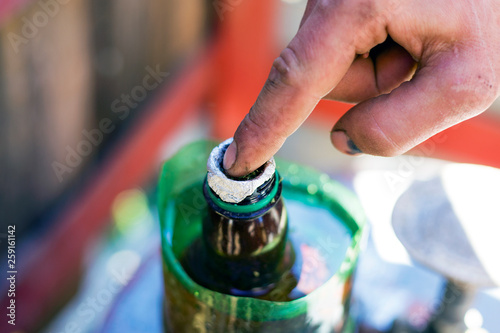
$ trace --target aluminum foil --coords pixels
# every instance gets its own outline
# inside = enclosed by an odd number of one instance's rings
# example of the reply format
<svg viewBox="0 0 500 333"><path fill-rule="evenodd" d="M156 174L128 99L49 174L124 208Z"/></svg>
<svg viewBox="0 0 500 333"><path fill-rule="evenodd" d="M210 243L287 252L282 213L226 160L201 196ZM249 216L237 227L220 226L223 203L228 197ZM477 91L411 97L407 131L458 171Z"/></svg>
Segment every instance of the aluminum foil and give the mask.
<svg viewBox="0 0 500 333"><path fill-rule="evenodd" d="M213 191L224 201L230 203L238 203L242 201L273 176L276 168L274 158L271 158L265 165L263 172L253 179L241 181L231 179L226 176L223 170L222 164L225 152L227 148L233 140L233 137L223 142L218 146L213 149L207 162L207 168L208 172L207 177L208 184Z"/></svg>

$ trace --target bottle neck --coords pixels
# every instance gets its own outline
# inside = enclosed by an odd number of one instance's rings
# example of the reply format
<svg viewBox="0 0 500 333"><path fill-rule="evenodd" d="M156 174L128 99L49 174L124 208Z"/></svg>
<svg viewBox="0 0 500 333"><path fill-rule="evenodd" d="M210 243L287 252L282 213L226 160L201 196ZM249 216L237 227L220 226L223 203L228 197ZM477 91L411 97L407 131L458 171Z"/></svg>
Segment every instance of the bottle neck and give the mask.
<svg viewBox="0 0 500 333"><path fill-rule="evenodd" d="M203 241L212 271L219 275L220 281L225 281L228 288L228 293L245 295L249 293L253 295L260 292L265 292L282 277L287 268L283 261L287 240L288 221L286 211L281 196L282 187L279 175L275 174L270 180L262 185L253 193L238 204L231 204L225 203L214 194L206 182L204 186L204 192L208 205L208 216L203 223Z"/></svg>
<svg viewBox="0 0 500 333"><path fill-rule="evenodd" d="M281 180L278 173L276 171L274 175L260 186L252 193L236 204L227 202L220 198L210 187L207 181L204 182L203 192L210 209L229 219L248 220L265 214L281 197ZM237 179L232 181L237 184Z"/></svg>

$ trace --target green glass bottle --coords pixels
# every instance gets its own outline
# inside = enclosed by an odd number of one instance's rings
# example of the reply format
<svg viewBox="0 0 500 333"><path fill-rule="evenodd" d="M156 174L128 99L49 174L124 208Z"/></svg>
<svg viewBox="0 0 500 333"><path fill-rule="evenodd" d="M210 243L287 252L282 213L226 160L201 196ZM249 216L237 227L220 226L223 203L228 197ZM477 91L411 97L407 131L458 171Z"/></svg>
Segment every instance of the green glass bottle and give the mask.
<svg viewBox="0 0 500 333"><path fill-rule="evenodd" d="M282 180L272 161L246 179L234 180L222 174L221 159L228 142L216 148L220 150L210 166L210 154L215 144L208 142L199 142L187 146L165 164L160 181L160 217L162 225L162 249L164 262L165 292L165 327L167 332L349 332L353 329L348 314L352 273L356 263L364 221L364 216L356 199L351 193L325 175L296 165L279 162L277 168L284 178ZM206 170L206 160L209 160L208 177Z"/></svg>

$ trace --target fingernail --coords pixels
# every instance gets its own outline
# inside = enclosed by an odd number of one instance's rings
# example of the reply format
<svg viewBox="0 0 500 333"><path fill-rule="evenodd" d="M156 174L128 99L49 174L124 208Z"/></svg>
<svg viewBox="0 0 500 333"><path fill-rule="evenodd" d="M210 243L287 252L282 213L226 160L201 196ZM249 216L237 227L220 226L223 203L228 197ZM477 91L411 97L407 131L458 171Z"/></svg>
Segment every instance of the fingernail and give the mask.
<svg viewBox="0 0 500 333"><path fill-rule="evenodd" d="M356 145L347 135L344 131L338 130L331 132L331 140L334 146L339 150L347 154L352 155L358 155L363 153Z"/></svg>
<svg viewBox="0 0 500 333"><path fill-rule="evenodd" d="M231 168L234 165L236 157L236 151L237 149L235 141L233 141L229 146L226 151L224 157L223 162L223 166L225 170L227 170Z"/></svg>

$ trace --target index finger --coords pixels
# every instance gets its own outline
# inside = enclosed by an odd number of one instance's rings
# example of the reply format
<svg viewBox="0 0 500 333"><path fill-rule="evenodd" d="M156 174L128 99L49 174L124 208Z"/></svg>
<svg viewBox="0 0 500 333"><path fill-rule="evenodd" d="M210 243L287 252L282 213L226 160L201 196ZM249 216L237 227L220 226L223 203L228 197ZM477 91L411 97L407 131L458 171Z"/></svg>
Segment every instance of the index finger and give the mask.
<svg viewBox="0 0 500 333"><path fill-rule="evenodd" d="M367 29L369 22L352 2L330 2L318 1L294 38L274 62L268 78L255 103L236 131L233 142L227 150L224 160L224 167L229 174L236 177L246 175L261 166L277 152L284 142L307 118L321 98L334 88L347 71L357 53L365 53L373 46L385 40L387 35L382 25L378 33Z"/></svg>

